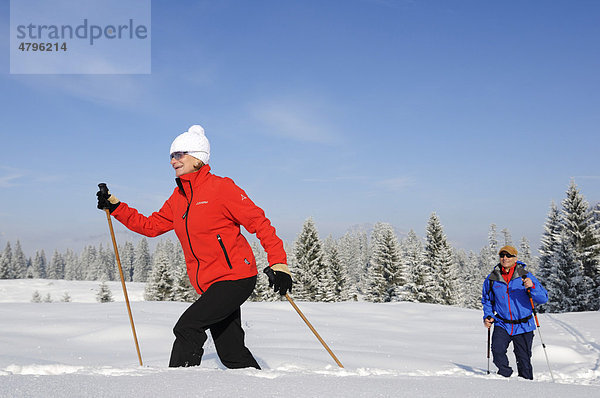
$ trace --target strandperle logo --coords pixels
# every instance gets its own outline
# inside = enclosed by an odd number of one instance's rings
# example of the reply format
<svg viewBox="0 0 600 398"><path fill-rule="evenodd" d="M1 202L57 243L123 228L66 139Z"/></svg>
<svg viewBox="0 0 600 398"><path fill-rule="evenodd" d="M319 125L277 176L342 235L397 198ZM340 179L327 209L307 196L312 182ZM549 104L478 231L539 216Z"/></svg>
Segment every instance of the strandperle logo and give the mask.
<svg viewBox="0 0 600 398"><path fill-rule="evenodd" d="M31 23L27 25L18 25L16 28L17 33L16 37L20 40L61 40L84 39L89 41L89 45L94 45L94 42L101 39L114 40L121 40L126 39L130 40L137 39L143 40L148 38L148 29L146 25L142 24L136 24L134 20L130 19L124 24L108 24L102 25L90 24L86 17L80 25L48 25Z"/></svg>
<svg viewBox="0 0 600 398"><path fill-rule="evenodd" d="M10 0L10 74L151 74L151 0Z"/></svg>

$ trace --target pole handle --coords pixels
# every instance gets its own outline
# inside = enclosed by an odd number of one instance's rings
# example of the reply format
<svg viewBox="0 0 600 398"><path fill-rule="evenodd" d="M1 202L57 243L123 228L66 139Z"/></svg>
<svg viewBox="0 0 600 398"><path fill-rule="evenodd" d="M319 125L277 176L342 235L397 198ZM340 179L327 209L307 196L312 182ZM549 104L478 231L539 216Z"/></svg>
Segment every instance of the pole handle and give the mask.
<svg viewBox="0 0 600 398"><path fill-rule="evenodd" d="M532 309L536 323L537 327L540 327L539 324L537 317L537 312L533 301L531 292L530 288L527 288L526 291L529 298ZM526 275L522 275L523 285L526 278Z"/></svg>

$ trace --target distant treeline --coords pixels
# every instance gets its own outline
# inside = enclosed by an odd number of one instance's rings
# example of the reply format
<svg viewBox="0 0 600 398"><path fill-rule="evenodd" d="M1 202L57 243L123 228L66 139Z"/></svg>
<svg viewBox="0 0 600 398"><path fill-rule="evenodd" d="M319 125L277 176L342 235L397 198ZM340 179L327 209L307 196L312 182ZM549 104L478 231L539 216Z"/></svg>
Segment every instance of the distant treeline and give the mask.
<svg viewBox="0 0 600 398"><path fill-rule="evenodd" d="M505 244L514 245L519 251L518 259L526 264L549 291L550 301L539 309L554 312L599 310L600 306L600 204L591 207L572 181L559 208L553 201L545 224L538 258L532 257L530 245L524 236L515 244L508 229L503 229L499 240L496 224L490 225L487 245L477 253L451 247L435 212L429 217L424 240L411 229L403 239L399 239L392 225L378 221L370 231L355 228L336 240L331 237L321 240L312 217L306 220L298 237L291 245L285 244L294 282L292 294L298 300L328 302L354 300L377 302L410 301L480 308L481 290L484 279L498 262L498 249ZM21 278L38 278L80 280L115 280L119 278L112 248L101 246L86 246L79 255L68 249L63 253L55 251L49 263L43 250L36 252L33 258L26 258L18 240L14 246L9 241L0 256L0 279ZM126 241L118 248L126 281L146 282L146 300L193 301L198 297L188 280L183 253L179 244L166 239L159 242L154 252L150 253L146 237L134 244ZM281 299L269 289L262 271L267 265L266 254L257 242L251 244L256 258L259 276L252 300L271 301Z"/></svg>

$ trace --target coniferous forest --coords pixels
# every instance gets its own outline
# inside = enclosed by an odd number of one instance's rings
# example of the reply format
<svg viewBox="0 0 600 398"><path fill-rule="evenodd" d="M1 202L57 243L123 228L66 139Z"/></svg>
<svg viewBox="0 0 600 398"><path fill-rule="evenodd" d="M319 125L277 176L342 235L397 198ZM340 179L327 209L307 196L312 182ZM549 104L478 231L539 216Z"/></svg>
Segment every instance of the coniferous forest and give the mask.
<svg viewBox="0 0 600 398"><path fill-rule="evenodd" d="M490 225L486 244L478 253L452 247L444 232L443 223L434 211L427 220L425 237L420 237L412 230L400 238L391 224L377 221L369 231L353 228L337 239L332 237L320 238L314 219L307 218L293 244L285 243L289 266L294 280L292 294L296 300L328 302L345 301L393 302L407 301L480 308L481 290L484 279L498 262L498 249L506 244L514 245L519 251L518 258L534 273L549 292L549 302L540 307L540 311L555 312L595 311L600 309L600 203L590 206L572 181L561 204L551 203L543 230L538 257L534 257L528 240L524 237L515 242L507 229L498 232L495 224ZM27 258L19 242L7 242L0 256L0 279L24 279L28 278L107 281L120 279L112 246L87 246L78 254L69 249L64 252L55 251L50 255L41 250ZM183 253L178 243L163 238L151 253L146 237L135 243L126 241L118 246L125 281L146 282L145 299L157 301L193 301L198 297L188 280ZM281 298L270 290L262 270L268 266L265 252L258 242L251 242L260 274L251 301L273 301Z"/></svg>

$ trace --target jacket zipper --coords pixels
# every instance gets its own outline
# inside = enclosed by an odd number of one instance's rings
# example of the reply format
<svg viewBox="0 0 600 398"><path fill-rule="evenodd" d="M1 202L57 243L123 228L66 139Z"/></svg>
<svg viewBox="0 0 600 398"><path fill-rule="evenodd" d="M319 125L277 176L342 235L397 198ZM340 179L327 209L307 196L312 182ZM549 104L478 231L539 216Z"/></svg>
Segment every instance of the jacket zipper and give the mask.
<svg viewBox="0 0 600 398"><path fill-rule="evenodd" d="M219 234L217 234L217 238L225 256L227 263L230 269L232 269L232 266L230 260L223 242L222 239Z"/></svg>
<svg viewBox="0 0 600 398"><path fill-rule="evenodd" d="M507 285L507 290L508 306L510 318L511 322L513 320L511 308L510 303L510 297L508 283ZM514 334L513 333L514 325L515 324L511 323L511 331L510 335Z"/></svg>
<svg viewBox="0 0 600 398"><path fill-rule="evenodd" d="M192 186L191 181L189 181L190 189L190 198L188 202L187 208L185 212L182 217L185 221L186 234L188 239L188 243L192 254L196 260L197 261L196 284L202 293L204 293L204 290L200 287L198 279L200 264L198 257L195 254L192 247L191 240L189 235L188 224L188 215L191 203L192 203L193 195L193 190Z"/></svg>

